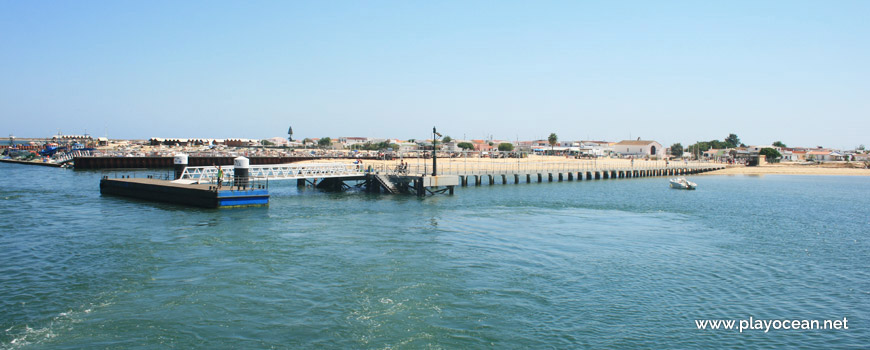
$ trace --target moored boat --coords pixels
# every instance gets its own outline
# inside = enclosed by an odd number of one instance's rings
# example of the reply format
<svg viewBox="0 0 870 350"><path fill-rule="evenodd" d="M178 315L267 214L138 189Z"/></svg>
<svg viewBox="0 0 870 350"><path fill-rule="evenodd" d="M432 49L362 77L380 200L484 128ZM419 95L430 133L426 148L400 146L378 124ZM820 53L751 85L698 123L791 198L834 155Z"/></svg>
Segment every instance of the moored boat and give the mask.
<svg viewBox="0 0 870 350"><path fill-rule="evenodd" d="M696 189L697 185L696 183L689 181L684 178L677 178L675 179L671 179L669 180L670 184L670 187L674 189L683 189L692 190Z"/></svg>

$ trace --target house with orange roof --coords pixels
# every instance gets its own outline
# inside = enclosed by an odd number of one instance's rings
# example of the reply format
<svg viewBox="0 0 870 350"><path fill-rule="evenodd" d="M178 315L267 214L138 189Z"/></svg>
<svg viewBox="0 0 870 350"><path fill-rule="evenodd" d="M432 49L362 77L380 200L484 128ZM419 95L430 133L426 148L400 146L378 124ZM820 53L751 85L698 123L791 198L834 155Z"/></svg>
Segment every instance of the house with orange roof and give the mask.
<svg viewBox="0 0 870 350"><path fill-rule="evenodd" d="M476 151L483 152L487 152L492 151L495 147L491 145L487 141L483 140L471 140L471 141L474 146L474 150Z"/></svg>
<svg viewBox="0 0 870 350"><path fill-rule="evenodd" d="M807 152L807 160L819 161L823 162L834 161L840 161L844 160L844 155L838 152L830 150L815 150Z"/></svg>
<svg viewBox="0 0 870 350"><path fill-rule="evenodd" d="M807 150L803 149L795 148L783 148L780 152L782 155L781 161L801 162L806 160Z"/></svg>

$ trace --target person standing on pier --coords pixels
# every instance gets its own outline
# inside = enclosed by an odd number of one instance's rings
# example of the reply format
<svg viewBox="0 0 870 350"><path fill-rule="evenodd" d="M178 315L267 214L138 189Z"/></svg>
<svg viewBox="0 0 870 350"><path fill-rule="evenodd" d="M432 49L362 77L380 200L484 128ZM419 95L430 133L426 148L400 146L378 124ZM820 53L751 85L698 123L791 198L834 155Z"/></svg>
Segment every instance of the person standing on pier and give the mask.
<svg viewBox="0 0 870 350"><path fill-rule="evenodd" d="M222 184L223 172L221 167L217 166L217 189L220 190L222 186Z"/></svg>

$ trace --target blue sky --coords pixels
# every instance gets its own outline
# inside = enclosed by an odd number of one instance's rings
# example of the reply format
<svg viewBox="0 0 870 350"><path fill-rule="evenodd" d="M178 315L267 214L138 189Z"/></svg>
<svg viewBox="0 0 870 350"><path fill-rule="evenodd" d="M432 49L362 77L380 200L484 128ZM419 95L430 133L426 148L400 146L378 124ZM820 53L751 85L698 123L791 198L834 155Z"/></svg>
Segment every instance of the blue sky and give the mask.
<svg viewBox="0 0 870 350"><path fill-rule="evenodd" d="M747 144L768 144L779 139L789 145L849 148L870 143L870 23L870 1L525 1L233 1L0 1L0 133L26 137L84 133L115 138L178 137L229 137L262 138L284 135L291 124L297 137L350 136L425 138L434 124L445 134L460 138L536 139L555 131L562 139L654 139L666 144L723 138L733 131Z"/></svg>

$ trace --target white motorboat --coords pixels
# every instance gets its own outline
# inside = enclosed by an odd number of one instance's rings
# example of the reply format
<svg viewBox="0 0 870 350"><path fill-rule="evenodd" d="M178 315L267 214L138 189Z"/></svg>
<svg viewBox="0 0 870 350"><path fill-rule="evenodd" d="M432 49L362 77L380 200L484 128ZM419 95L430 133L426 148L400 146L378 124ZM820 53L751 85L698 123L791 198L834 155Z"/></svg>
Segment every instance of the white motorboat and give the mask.
<svg viewBox="0 0 870 350"><path fill-rule="evenodd" d="M669 180L670 184L670 187L674 189L683 189L692 190L696 189L697 185L696 183L689 181L684 178L674 178L676 179L671 179Z"/></svg>

